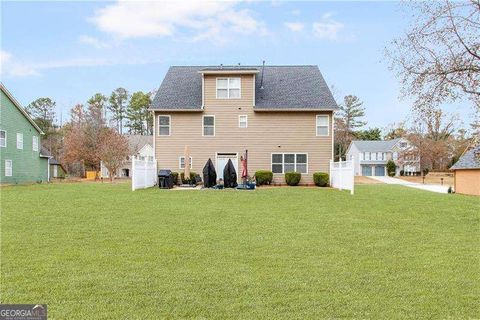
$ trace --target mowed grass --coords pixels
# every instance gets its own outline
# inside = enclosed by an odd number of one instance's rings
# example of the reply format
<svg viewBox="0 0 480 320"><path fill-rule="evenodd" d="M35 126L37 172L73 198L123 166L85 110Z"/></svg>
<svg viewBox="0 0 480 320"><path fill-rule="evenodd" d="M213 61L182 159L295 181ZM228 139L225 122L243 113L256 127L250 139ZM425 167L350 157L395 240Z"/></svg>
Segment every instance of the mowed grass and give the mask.
<svg viewBox="0 0 480 320"><path fill-rule="evenodd" d="M47 303L50 319L156 319L160 318L263 319L373 318L381 319L458 318L478 318L480 314L480 198L458 195L444 195L397 186L381 185L358 186L355 195L330 189L292 187L260 189L256 191L173 191L150 189L131 192L129 184L95 184L80 183L7 187L1 189L1 303Z"/></svg>

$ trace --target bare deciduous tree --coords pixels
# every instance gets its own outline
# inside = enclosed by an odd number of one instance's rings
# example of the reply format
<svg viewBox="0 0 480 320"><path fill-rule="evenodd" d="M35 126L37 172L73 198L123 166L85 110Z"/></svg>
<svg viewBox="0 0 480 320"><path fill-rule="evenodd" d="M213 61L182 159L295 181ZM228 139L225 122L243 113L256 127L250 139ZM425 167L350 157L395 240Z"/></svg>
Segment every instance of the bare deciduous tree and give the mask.
<svg viewBox="0 0 480 320"><path fill-rule="evenodd" d="M128 142L125 137L118 133L114 130L110 128L105 128L102 132L100 137L99 156L104 165L107 169L109 173L110 180L113 181L114 177L122 163L124 162L129 153Z"/></svg>
<svg viewBox="0 0 480 320"><path fill-rule="evenodd" d="M425 169L445 170L450 163L455 154L455 150L452 149L455 129L458 123L457 117L445 113L441 110L430 106L414 112L415 116L412 126L408 132L406 137L415 148L415 152L420 158L420 162L421 172ZM412 155L407 153L406 157Z"/></svg>
<svg viewBox="0 0 480 320"><path fill-rule="evenodd" d="M429 105L437 105L443 102L453 101L461 97L468 97L479 110L480 108L480 0L456 1L415 1L410 3L414 12L414 23L404 36L393 40L390 47L386 49L386 54L391 63L391 68L396 71L402 83L404 96L413 96L417 99L415 104L418 108Z"/></svg>

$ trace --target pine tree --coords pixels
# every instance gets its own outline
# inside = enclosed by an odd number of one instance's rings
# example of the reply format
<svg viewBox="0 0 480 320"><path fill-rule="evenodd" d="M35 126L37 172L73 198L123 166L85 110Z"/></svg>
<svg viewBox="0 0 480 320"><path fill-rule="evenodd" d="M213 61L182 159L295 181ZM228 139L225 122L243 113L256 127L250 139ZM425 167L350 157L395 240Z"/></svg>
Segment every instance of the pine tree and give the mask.
<svg viewBox="0 0 480 320"><path fill-rule="evenodd" d="M149 126L151 126L152 120L150 120L151 114L148 110L151 102L149 94L139 91L132 94L127 110L127 118L128 120L127 125L129 128L130 133L144 135L149 133Z"/></svg>
<svg viewBox="0 0 480 320"><path fill-rule="evenodd" d="M355 137L355 130L363 126L367 123L360 119L365 116L365 108L359 98L353 95L348 95L344 97L344 103L338 107L340 107L340 111L335 121L335 151L338 156L343 158L350 143Z"/></svg>
<svg viewBox="0 0 480 320"><path fill-rule="evenodd" d="M111 94L109 100L108 110L112 113L113 120L117 123L117 132L121 134L123 133L123 122L125 115L126 110L126 106L128 99L128 93L126 89L122 88L116 88Z"/></svg>

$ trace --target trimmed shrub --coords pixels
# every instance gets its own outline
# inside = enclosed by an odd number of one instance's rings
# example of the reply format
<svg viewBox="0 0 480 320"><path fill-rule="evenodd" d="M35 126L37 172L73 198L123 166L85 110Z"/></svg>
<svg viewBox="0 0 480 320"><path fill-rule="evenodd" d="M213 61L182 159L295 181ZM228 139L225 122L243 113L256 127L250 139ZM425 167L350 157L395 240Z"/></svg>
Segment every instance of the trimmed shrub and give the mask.
<svg viewBox="0 0 480 320"><path fill-rule="evenodd" d="M427 168L425 168L421 171L423 171L423 175L425 176L429 173L429 169Z"/></svg>
<svg viewBox="0 0 480 320"><path fill-rule="evenodd" d="M313 175L313 179L316 186L322 187L326 187L328 185L329 181L329 175L328 173L320 172L315 172Z"/></svg>
<svg viewBox="0 0 480 320"><path fill-rule="evenodd" d="M183 171L180 175L182 183L183 184L190 184L195 183L195 179L196 173L192 171L190 171L190 175L188 179L185 178L185 175Z"/></svg>
<svg viewBox="0 0 480 320"><path fill-rule="evenodd" d="M179 173L177 172L172 172L171 174L173 178L173 181L174 185L178 185L178 179Z"/></svg>
<svg viewBox="0 0 480 320"><path fill-rule="evenodd" d="M289 172L285 173L285 179L286 183L290 186L297 186L299 183L301 179L301 174L296 172Z"/></svg>
<svg viewBox="0 0 480 320"><path fill-rule="evenodd" d="M404 170L402 169L400 172L400 176L404 176L405 174Z"/></svg>
<svg viewBox="0 0 480 320"><path fill-rule="evenodd" d="M393 176L395 175L396 167L396 166L393 160L389 160L386 165L387 173L389 176Z"/></svg>
<svg viewBox="0 0 480 320"><path fill-rule="evenodd" d="M260 170L255 172L255 177L257 186L258 185L269 185L272 183L273 179L273 175L272 171L264 170Z"/></svg>

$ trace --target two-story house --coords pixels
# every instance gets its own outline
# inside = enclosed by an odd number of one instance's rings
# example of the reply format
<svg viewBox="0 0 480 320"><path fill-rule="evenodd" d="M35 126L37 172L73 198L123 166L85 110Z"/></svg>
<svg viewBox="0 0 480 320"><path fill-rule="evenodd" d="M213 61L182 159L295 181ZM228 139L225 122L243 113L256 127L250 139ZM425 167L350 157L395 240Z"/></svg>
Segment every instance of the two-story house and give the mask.
<svg viewBox="0 0 480 320"><path fill-rule="evenodd" d="M396 165L395 175L399 176L402 170L405 175L411 175L420 171L420 164L418 156L414 151L414 147L404 138L383 141L367 140L356 140L351 142L347 150L346 155L347 159L354 159L354 174L358 176L383 176L387 175L386 165L389 160L393 160Z"/></svg>
<svg viewBox="0 0 480 320"><path fill-rule="evenodd" d="M41 142L40 138L43 132L22 107L9 91L5 88L3 84L0 84L1 93L0 114L0 183L5 184L9 184L35 182L44 182L49 180L49 155L45 155L41 153Z"/></svg>
<svg viewBox="0 0 480 320"><path fill-rule="evenodd" d="M192 170L200 173L207 160L211 158L216 167L218 179L222 178L224 166L231 159L238 173L240 156L247 149L249 156L248 168L251 175L258 170L272 170L275 183L284 183L284 172L294 171L302 173L302 184L313 183L313 172L329 172L329 162L333 157L333 113L338 107L317 66L303 65L301 66L175 66L170 68L153 100L151 108L154 114L154 148L158 167L178 171L184 169L184 146L189 146Z"/></svg>

